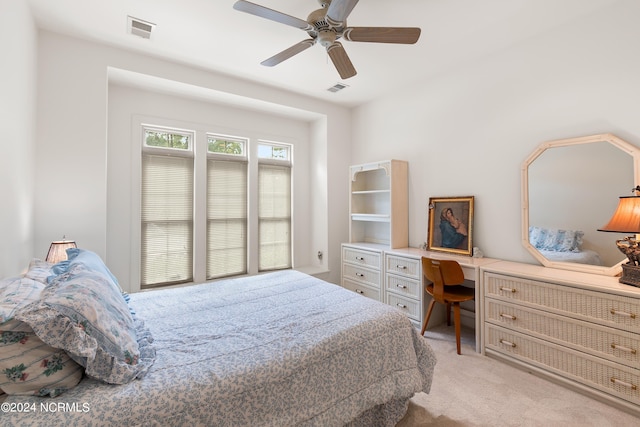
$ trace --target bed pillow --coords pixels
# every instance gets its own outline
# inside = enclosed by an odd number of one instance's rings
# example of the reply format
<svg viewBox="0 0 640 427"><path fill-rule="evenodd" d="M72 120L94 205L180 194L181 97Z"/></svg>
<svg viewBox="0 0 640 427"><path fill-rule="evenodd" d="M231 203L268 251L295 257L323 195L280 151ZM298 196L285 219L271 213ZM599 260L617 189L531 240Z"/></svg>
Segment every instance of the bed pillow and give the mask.
<svg viewBox="0 0 640 427"><path fill-rule="evenodd" d="M53 269L54 264L34 258L30 263L27 271L24 276L31 279L42 283L47 284L47 278L54 274Z"/></svg>
<svg viewBox="0 0 640 427"><path fill-rule="evenodd" d="M11 395L25 395L50 396L54 397L75 386L81 380L83 369L63 351L47 345L37 337L29 325L15 319L14 315L22 308L38 300L42 291L45 287L44 283L25 277L18 277L11 279L0 281L0 389L4 392Z"/></svg>
<svg viewBox="0 0 640 427"><path fill-rule="evenodd" d="M83 368L69 357L65 351L51 347L40 340L30 328L26 332L24 323L15 320L11 320L0 325L0 389L8 395L34 395L42 397L47 396L55 397L76 386L82 378Z"/></svg>
<svg viewBox="0 0 640 427"><path fill-rule="evenodd" d="M68 272L71 267L77 265L83 266L86 270L91 271L105 275L113 284L118 290L122 291L117 279L110 271L99 256L95 253L88 250L76 248L71 248L66 250L68 259L53 265L52 270L55 275L59 275ZM51 275L48 280L51 281L56 277Z"/></svg>
<svg viewBox="0 0 640 427"><path fill-rule="evenodd" d="M536 249L560 252L580 252L583 241L583 231L575 230L551 229L541 227L529 226L529 241Z"/></svg>
<svg viewBox="0 0 640 427"><path fill-rule="evenodd" d="M85 367L88 376L113 384L123 384L142 377L153 363L155 354L149 343L149 337L141 331L140 335L144 337L145 349L141 352L138 342L136 328L144 327L139 322L135 322L120 291L105 274L87 269L87 263L76 263L72 260L65 273L54 277L43 291L39 300L20 309L15 317L29 325L42 341L53 347L64 349L76 362Z"/></svg>
<svg viewBox="0 0 640 427"><path fill-rule="evenodd" d="M42 292L46 285L45 284L26 277L14 277L0 281L0 324L8 321L12 319L18 309L38 300ZM27 326L25 330L30 330Z"/></svg>

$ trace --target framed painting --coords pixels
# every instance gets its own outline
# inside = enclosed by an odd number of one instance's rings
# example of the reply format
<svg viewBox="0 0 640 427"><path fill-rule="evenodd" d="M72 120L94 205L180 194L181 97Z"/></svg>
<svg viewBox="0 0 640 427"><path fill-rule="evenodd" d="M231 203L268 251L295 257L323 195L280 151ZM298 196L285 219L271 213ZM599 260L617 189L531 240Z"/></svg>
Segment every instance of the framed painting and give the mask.
<svg viewBox="0 0 640 427"><path fill-rule="evenodd" d="M433 197L429 199L429 211L427 245L427 250L452 253L471 256L473 245L472 239L474 206L474 196L466 197Z"/></svg>

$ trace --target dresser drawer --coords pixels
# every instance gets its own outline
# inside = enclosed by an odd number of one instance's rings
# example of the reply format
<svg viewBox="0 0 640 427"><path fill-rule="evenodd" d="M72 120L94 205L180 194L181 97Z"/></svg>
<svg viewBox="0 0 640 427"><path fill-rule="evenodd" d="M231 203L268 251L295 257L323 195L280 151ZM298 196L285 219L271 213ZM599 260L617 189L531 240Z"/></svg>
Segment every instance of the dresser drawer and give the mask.
<svg viewBox="0 0 640 427"><path fill-rule="evenodd" d="M635 298L579 289L568 286L491 273L484 273L485 297L511 302L568 316L634 332L640 331L640 300Z"/></svg>
<svg viewBox="0 0 640 427"><path fill-rule="evenodd" d="M380 301L380 290L363 284L346 279L344 279L342 286L346 289L350 290L366 297Z"/></svg>
<svg viewBox="0 0 640 427"><path fill-rule="evenodd" d="M414 259L386 254L385 257L386 263L385 261L386 272L390 272L394 273L419 280L421 279L420 274L421 269L420 266L421 260Z"/></svg>
<svg viewBox="0 0 640 427"><path fill-rule="evenodd" d="M418 301L400 296L395 294L387 293L387 304L397 308L407 315L410 318L421 322L420 313L420 304Z"/></svg>
<svg viewBox="0 0 640 427"><path fill-rule="evenodd" d="M640 370L617 364L533 337L498 327L494 325L487 325L485 340L486 349L489 353L493 352L505 355L520 360L578 382L626 400L636 404L640 404Z"/></svg>
<svg viewBox="0 0 640 427"><path fill-rule="evenodd" d="M413 298L420 300L422 295L422 283L416 280L402 277L391 274L386 274L386 287L387 291L388 291L400 294L406 297Z"/></svg>
<svg viewBox="0 0 640 427"><path fill-rule="evenodd" d="M633 367L640 367L640 335L588 322L582 321L497 300L485 299L485 320L494 324L525 333L582 351Z"/></svg>
<svg viewBox="0 0 640 427"><path fill-rule="evenodd" d="M381 253L377 252L360 249L344 246L343 249L342 258L343 262L372 268L380 270L381 266Z"/></svg>
<svg viewBox="0 0 640 427"><path fill-rule="evenodd" d="M353 265L345 263L343 266L343 281L347 279L355 282L367 284L370 286L380 289L380 283L381 275L380 271L367 268L361 266Z"/></svg>

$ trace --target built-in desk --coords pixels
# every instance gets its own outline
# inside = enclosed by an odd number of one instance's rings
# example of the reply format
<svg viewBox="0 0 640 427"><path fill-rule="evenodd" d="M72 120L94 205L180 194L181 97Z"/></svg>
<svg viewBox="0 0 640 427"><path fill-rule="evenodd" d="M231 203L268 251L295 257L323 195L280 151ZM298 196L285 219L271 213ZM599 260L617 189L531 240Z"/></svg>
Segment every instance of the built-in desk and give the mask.
<svg viewBox="0 0 640 427"><path fill-rule="evenodd" d="M383 302L393 306L404 312L419 330L422 325L430 297L426 293L423 283L421 258L424 256L436 259L449 259L457 261L461 266L468 284L475 287L475 300L467 312L463 311L463 323L468 322L475 328L476 340L476 351L481 352L482 333L481 320L483 316L483 306L480 302L480 286L476 286L481 280L480 268L498 261L490 258L476 258L443 252L427 251L415 248L390 249L388 246L368 243L344 243L342 247L342 286L360 294ZM432 316L435 320L439 316ZM445 312L437 309L441 313Z"/></svg>

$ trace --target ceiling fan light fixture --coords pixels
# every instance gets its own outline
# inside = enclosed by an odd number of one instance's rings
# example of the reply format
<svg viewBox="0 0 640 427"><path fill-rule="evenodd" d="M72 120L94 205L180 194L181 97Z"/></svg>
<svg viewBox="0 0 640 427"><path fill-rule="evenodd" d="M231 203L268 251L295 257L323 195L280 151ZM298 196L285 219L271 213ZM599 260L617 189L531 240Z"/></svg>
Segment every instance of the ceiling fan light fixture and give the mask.
<svg viewBox="0 0 640 427"><path fill-rule="evenodd" d="M260 63L266 66L274 66L296 55L317 43L324 47L340 78L344 80L355 76L357 72L342 44L337 40L342 39L355 42L413 44L418 41L420 34L420 28L412 27L347 27L347 19L353 9L357 5L359 0L317 0L323 8L311 12L306 21L295 17L245 0L237 0L232 7L236 10L300 29L308 33L309 39L301 41Z"/></svg>

